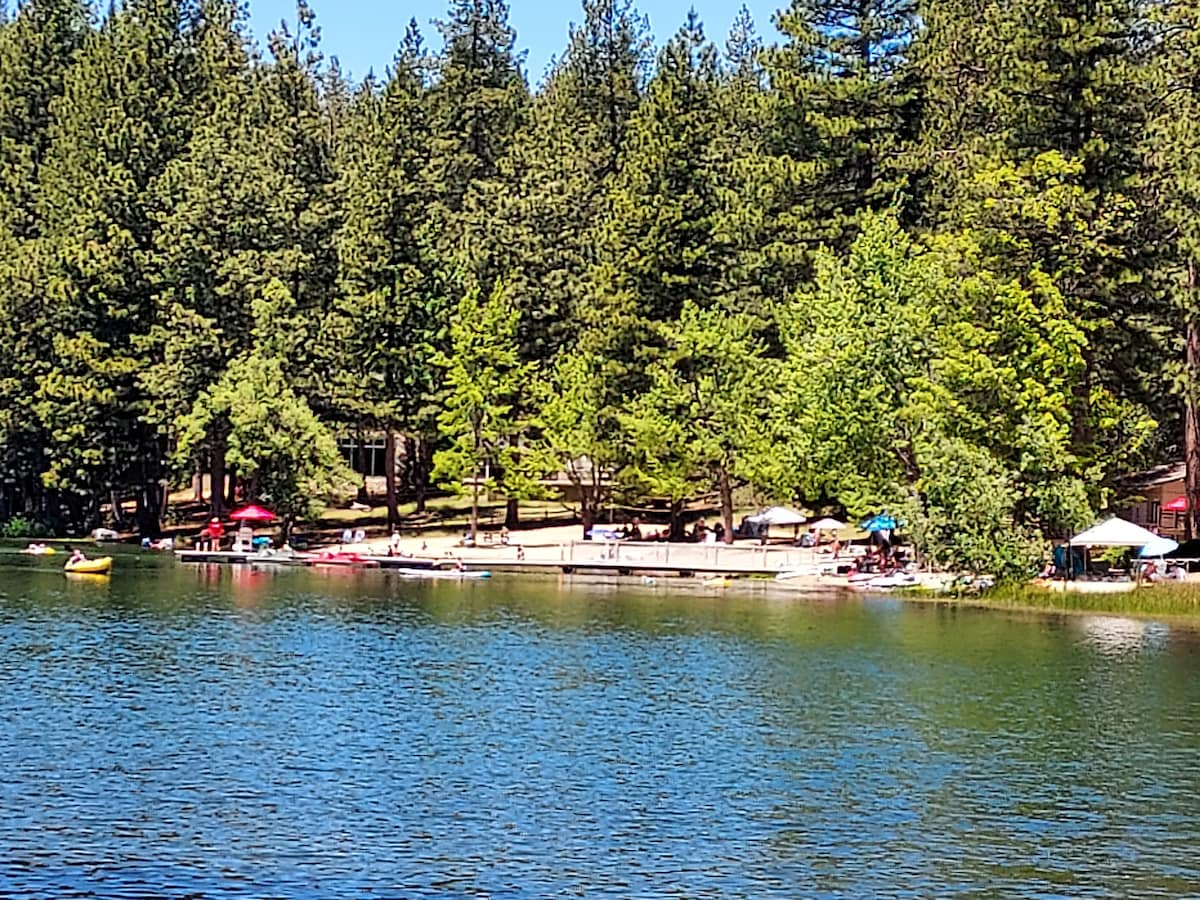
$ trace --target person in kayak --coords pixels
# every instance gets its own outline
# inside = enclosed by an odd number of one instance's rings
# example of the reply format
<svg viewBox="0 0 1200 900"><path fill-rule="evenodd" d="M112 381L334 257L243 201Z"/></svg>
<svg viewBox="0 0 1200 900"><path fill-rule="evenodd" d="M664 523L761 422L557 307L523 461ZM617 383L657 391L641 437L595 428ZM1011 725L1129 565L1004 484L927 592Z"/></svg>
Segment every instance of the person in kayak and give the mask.
<svg viewBox="0 0 1200 900"><path fill-rule="evenodd" d="M81 549L76 546L72 551L68 564L73 564L84 561L88 559Z"/></svg>

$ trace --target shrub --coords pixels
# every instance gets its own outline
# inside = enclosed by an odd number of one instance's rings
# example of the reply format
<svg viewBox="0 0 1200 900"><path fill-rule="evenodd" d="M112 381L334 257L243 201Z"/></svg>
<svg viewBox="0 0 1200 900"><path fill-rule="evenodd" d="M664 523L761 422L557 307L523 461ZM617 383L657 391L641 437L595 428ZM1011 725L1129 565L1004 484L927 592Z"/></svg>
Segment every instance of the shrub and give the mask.
<svg viewBox="0 0 1200 900"><path fill-rule="evenodd" d="M49 535L49 530L45 523L20 515L12 517L0 527L0 536L8 538L28 538L43 537Z"/></svg>

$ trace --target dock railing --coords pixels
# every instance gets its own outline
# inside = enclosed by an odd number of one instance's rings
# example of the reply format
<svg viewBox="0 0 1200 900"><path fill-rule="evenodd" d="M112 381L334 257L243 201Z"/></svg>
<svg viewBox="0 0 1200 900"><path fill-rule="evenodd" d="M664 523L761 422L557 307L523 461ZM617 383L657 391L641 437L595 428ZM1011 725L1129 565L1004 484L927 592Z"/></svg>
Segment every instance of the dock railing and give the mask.
<svg viewBox="0 0 1200 900"><path fill-rule="evenodd" d="M637 569L656 567L673 570L754 573L773 573L810 566L818 561L811 548L768 545L642 542L626 541L573 541L561 547L562 563L570 565L598 564L606 568L618 568L624 564Z"/></svg>

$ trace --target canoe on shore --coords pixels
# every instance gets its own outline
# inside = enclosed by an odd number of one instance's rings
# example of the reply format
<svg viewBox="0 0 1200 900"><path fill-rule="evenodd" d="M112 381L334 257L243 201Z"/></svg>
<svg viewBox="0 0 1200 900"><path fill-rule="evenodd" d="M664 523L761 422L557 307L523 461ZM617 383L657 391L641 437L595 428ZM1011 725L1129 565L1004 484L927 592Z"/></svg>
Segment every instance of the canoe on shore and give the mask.
<svg viewBox="0 0 1200 900"><path fill-rule="evenodd" d="M112 569L113 561L111 557L100 557L100 558L69 561L64 565L64 572L75 574L109 574Z"/></svg>

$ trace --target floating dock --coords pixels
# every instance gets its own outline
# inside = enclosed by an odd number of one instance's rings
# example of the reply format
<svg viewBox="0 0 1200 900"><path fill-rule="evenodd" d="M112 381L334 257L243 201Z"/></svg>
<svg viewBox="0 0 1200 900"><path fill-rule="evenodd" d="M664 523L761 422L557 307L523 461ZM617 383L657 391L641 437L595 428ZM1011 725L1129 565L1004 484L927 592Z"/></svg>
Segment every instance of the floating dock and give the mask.
<svg viewBox="0 0 1200 900"><path fill-rule="evenodd" d="M552 546L461 548L443 557L417 557L360 554L356 564L353 553L341 558L323 559L319 553L269 554L226 551L175 550L176 557L180 562L243 565L310 565L335 564L373 568L439 571L461 566L465 570L486 569L493 572L560 572L564 574L585 573L617 575L746 576L816 577L832 573L850 560L834 561L807 548L773 545L736 545L615 541L574 541Z"/></svg>

